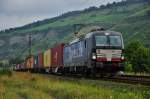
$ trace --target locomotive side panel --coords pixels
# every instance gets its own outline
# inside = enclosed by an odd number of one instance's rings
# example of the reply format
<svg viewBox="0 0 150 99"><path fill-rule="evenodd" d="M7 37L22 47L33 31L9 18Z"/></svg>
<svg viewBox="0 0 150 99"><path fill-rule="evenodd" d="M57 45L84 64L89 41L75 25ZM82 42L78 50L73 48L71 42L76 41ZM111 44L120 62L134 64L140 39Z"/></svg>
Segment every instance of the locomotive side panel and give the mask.
<svg viewBox="0 0 150 99"><path fill-rule="evenodd" d="M84 55L85 57L84 50L84 46L85 48L84 43L84 41L79 41L70 45L71 49L71 52L70 52L72 55L71 54L72 58L71 66L84 66L85 64L85 59Z"/></svg>
<svg viewBox="0 0 150 99"><path fill-rule="evenodd" d="M72 56L71 49L70 45L66 46L65 45L63 53L64 67L66 67L71 66L72 60Z"/></svg>
<svg viewBox="0 0 150 99"><path fill-rule="evenodd" d="M90 68L93 66L92 61L93 63L92 56L93 51L94 47L94 43L95 44L93 40L93 36L92 35L90 36L85 39L86 45L85 51L86 49L85 54L85 58L86 56L85 60L89 69Z"/></svg>

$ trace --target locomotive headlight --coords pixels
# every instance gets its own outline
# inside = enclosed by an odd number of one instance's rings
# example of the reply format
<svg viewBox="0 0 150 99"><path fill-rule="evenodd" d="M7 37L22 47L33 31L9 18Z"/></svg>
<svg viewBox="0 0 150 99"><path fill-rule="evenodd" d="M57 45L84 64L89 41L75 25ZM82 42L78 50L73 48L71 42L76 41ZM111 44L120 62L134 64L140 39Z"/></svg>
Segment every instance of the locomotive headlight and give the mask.
<svg viewBox="0 0 150 99"><path fill-rule="evenodd" d="M123 61L125 59L123 55L121 58Z"/></svg>
<svg viewBox="0 0 150 99"><path fill-rule="evenodd" d="M95 60L96 58L96 54L94 52L92 55L92 59Z"/></svg>
<svg viewBox="0 0 150 99"><path fill-rule="evenodd" d="M92 56L92 60L93 58L95 61L96 57L97 56Z"/></svg>

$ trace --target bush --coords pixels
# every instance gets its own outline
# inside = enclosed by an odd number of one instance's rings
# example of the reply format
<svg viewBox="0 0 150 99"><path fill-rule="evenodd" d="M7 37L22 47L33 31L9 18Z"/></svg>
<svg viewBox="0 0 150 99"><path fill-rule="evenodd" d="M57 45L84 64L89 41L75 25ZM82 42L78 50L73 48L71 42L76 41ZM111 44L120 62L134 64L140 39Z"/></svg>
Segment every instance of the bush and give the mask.
<svg viewBox="0 0 150 99"><path fill-rule="evenodd" d="M132 72L133 71L132 64L131 64L127 62L126 64L125 71L130 72Z"/></svg>
<svg viewBox="0 0 150 99"><path fill-rule="evenodd" d="M149 48L145 48L141 42L139 41L131 41L128 45L127 43L126 50L126 55L128 60L128 64L129 62L132 66L132 70L136 73L137 72L146 72L150 73L150 60L149 62L150 58L150 50ZM126 67L128 71L129 68L130 67Z"/></svg>
<svg viewBox="0 0 150 99"><path fill-rule="evenodd" d="M8 69L4 69L0 70L0 75L6 75L11 76L12 75L12 71Z"/></svg>

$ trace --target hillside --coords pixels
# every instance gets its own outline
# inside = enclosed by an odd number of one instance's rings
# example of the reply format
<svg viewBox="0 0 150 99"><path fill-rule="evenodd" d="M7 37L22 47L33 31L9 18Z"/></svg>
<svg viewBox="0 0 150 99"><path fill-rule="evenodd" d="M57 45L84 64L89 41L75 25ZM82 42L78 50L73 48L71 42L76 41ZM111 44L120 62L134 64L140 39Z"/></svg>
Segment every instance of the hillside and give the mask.
<svg viewBox="0 0 150 99"><path fill-rule="evenodd" d="M128 1L123 1L118 3L108 4L105 6L100 6L99 8L93 7L91 7L82 11L75 11L66 13L54 18L48 19L42 20L44 21L39 21L34 23L28 24L22 27L7 29L9 30L4 30L0 32L0 58L7 58L19 56L23 55L27 55L28 49L28 37L29 33L32 33L32 49L33 53L37 53L40 50L44 50L48 48L53 46L56 43L63 42L67 42L74 38L73 32L74 30L74 24L79 24L81 23L87 25L80 30L81 33L86 33L86 31L90 26L94 25L98 25L106 28L107 29L122 32L124 39L126 43L134 39L138 39L142 41L146 47L150 47L150 33L149 35L150 29L150 2L147 0L126 0Z"/></svg>

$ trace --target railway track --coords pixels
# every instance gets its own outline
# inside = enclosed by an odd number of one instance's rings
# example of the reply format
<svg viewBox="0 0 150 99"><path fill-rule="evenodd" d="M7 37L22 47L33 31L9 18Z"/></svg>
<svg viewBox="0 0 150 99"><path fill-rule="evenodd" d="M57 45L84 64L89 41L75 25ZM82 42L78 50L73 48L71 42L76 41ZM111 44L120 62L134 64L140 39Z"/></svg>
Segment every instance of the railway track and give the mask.
<svg viewBox="0 0 150 99"><path fill-rule="evenodd" d="M142 76L128 75L117 75L119 76L109 77L104 77L106 76L102 77L98 77L98 76L94 78L90 77L85 77L83 78L87 79L96 80L101 80L110 81L124 83L135 84L139 84L143 85L150 86L150 76ZM84 77L82 76L83 75L75 74L71 75L67 74L69 75L55 74L49 74L51 75L67 78L72 78L79 79ZM43 74L46 75L50 75L48 74Z"/></svg>
<svg viewBox="0 0 150 99"><path fill-rule="evenodd" d="M140 84L150 86L150 76L141 76L127 75L121 75L119 76L111 77L107 78L105 77L101 79L105 80L109 80L117 82L120 82L134 84Z"/></svg>
<svg viewBox="0 0 150 99"><path fill-rule="evenodd" d="M150 76L141 76L127 75L118 75L120 76L110 77L94 77L96 78L86 77L85 79L100 80L110 81L124 83L135 84L139 84L143 85L150 86ZM83 76L79 75L73 75L69 76L70 77L77 78L83 78ZM68 76L66 76L64 77L68 77Z"/></svg>

